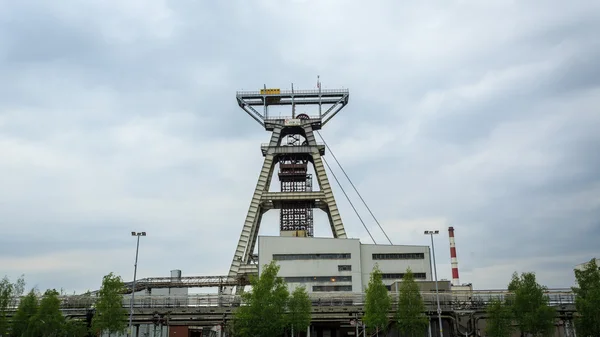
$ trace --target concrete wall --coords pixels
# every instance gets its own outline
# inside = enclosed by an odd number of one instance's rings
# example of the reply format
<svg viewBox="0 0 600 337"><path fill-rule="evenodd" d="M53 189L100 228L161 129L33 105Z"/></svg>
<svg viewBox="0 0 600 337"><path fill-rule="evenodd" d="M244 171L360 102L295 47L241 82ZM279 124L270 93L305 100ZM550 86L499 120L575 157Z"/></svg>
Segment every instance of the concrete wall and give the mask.
<svg viewBox="0 0 600 337"><path fill-rule="evenodd" d="M307 279L300 283L287 279L291 291L300 284L306 286L308 292L313 292L314 286L337 286L352 285L352 292L363 292L367 285L375 263L379 265L380 270L384 273L404 273L409 266L414 273L426 273L426 280L431 280L429 250L428 246L370 245L362 245L358 239L311 238L299 237L259 236L258 241L259 265L259 273L261 273L264 265L272 262L274 254L350 254L350 258L338 259L304 259L276 260L280 267L279 276L286 278L295 277L319 277L324 278L314 282ZM390 253L423 253L423 259L405 259L373 260L373 254L387 254ZM395 280L386 278L383 283L390 286ZM342 280L344 276L352 276L351 282ZM339 266L350 266L350 270L341 270Z"/></svg>
<svg viewBox="0 0 600 337"><path fill-rule="evenodd" d="M258 240L259 258L259 273L261 273L264 265L271 262L274 254L350 254L350 259L322 259L300 260L278 260L277 263L280 267L279 276L284 277L328 277L327 281L297 283L293 282L288 282L291 291L299 285L305 285L308 292L312 292L314 286L341 286L345 285L352 286L352 291L360 291L361 287L360 250L360 243L358 239L344 239L320 238L260 236ZM351 271L339 271L339 265L350 265ZM340 281L339 276L352 276L352 282Z"/></svg>
<svg viewBox="0 0 600 337"><path fill-rule="evenodd" d="M390 245L361 244L361 262L363 274L362 275L363 290L367 287L370 277L370 275L376 263L382 273L404 274L409 266L413 273L426 273L426 280L431 280L429 246ZM385 259L373 260L373 254L392 254L394 253L404 254L417 253L423 253L424 259ZM384 284L391 285L399 279L383 279Z"/></svg>
<svg viewBox="0 0 600 337"><path fill-rule="evenodd" d="M420 291L434 293L436 289L435 281L422 281L416 280L419 287ZM450 281L438 281L438 290L441 292L451 292L451 285ZM402 281L395 281L391 287L391 291L395 292L396 287L399 289Z"/></svg>

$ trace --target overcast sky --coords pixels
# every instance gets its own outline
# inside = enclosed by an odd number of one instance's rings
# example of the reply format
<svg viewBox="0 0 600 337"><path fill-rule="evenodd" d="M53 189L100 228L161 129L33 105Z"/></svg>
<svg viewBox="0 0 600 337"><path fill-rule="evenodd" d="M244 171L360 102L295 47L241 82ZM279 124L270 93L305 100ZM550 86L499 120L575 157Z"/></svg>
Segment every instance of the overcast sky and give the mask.
<svg viewBox="0 0 600 337"><path fill-rule="evenodd" d="M540 282L554 288L573 286L573 266L600 254L600 39L600 1L473 1L467 0L411 2L387 1L248 1L137 0L63 1L2 1L0 7L0 277L25 275L29 287L64 289L69 292L98 288L103 275L113 272L132 280L135 244L130 231L148 231L140 246L138 277L167 276L171 269L181 269L184 275L225 275L229 268L262 162L260 146L270 135L236 105L235 91L271 87L313 89L320 74L323 88L350 88L350 104L321 131L324 137L394 243L429 245L424 229L440 229L436 245L439 277L451 279L447 226L455 226L461 280L481 289L505 288L513 271L535 271ZM369 237L336 184L330 176L348 235L369 243ZM266 214L260 234L278 234L278 212ZM379 243L386 240L363 206L358 210ZM332 236L325 215L316 210L316 235ZM355 206L360 200L352 193Z"/></svg>

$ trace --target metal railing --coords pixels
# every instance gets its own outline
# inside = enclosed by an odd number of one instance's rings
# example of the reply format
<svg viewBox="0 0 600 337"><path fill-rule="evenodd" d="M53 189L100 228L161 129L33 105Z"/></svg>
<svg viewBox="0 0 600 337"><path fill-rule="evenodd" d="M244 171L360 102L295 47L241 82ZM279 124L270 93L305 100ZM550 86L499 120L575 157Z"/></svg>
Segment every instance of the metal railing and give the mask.
<svg viewBox="0 0 600 337"><path fill-rule="evenodd" d="M339 95L349 94L349 89L321 89L320 91L317 89L313 89L311 90L294 90L292 93L292 90L280 90L280 94L262 94L260 90L252 91L237 91L236 94L238 96L249 96L251 95L266 96L291 95L293 94L296 95L301 95L312 94L316 95L323 94L331 95L332 94L341 94Z"/></svg>
<svg viewBox="0 0 600 337"><path fill-rule="evenodd" d="M261 148L277 148L282 147L291 148L295 147L299 148L300 147L309 147L314 145L288 145L284 144L272 146L270 146L270 143L261 143ZM320 147L325 146L325 144L321 142L317 142L316 146Z"/></svg>
<svg viewBox="0 0 600 337"><path fill-rule="evenodd" d="M187 295L136 295L134 299L134 308L170 308L193 307L236 307L244 304L241 297L237 295L199 294L191 294ZM474 291L472 292L440 292L440 304L444 310L473 310L485 308L493 299L505 300L506 291ZM364 306L365 293L330 293L308 293L314 307L346 306ZM92 308L96 300L95 296L61 296L61 307L65 309L74 308ZM574 304L575 296L572 292L562 291L548 291L546 295L551 306ZM436 303L436 292L421 292L426 307L435 309ZM123 300L123 305L128 307L131 295L124 295ZM390 293L393 303L397 305L398 293Z"/></svg>
<svg viewBox="0 0 600 337"><path fill-rule="evenodd" d="M287 120L298 119L297 117L287 116L276 116L270 115L262 119L268 121L283 121ZM301 121L305 121L309 123L317 121L319 121L323 119L318 116L313 115L309 115L309 119L300 119Z"/></svg>
<svg viewBox="0 0 600 337"><path fill-rule="evenodd" d="M134 308L177 308L210 307L237 307L243 305L241 297L236 295L202 294L176 295L144 295L136 294L134 301ZM494 299L504 300L508 291L467 291L463 292L439 292L441 309L448 311L455 310L477 310L483 309ZM364 306L365 293L341 293L329 292L327 293L308 293L314 307L351 306ZM97 297L93 295L64 295L59 297L61 304L61 309L69 310L94 308ZM565 290L550 290L545 293L550 306L571 305L575 303L575 294ZM421 294L428 310L436 310L436 292L422 292ZM131 295L123 295L123 307L129 307ZM14 311L18 307L20 298L12 300L10 306ZM398 293L390 292L393 304L397 305Z"/></svg>

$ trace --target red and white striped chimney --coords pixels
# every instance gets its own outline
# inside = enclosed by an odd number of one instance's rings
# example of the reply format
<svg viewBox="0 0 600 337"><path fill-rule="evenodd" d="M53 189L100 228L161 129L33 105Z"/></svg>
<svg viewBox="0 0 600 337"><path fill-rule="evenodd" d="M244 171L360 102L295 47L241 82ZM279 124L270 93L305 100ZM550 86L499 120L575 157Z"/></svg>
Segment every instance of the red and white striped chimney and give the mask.
<svg viewBox="0 0 600 337"><path fill-rule="evenodd" d="M459 278L457 255L456 251L454 234L454 230L453 226L448 228L449 233L450 251L451 260L452 274L452 285L460 285Z"/></svg>

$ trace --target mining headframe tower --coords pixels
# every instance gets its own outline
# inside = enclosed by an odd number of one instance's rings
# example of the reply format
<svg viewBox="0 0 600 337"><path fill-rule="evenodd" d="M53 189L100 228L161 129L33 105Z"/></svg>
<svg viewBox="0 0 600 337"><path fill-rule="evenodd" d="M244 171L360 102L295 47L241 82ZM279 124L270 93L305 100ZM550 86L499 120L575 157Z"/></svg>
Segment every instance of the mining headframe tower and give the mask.
<svg viewBox="0 0 600 337"><path fill-rule="evenodd" d="M263 214L269 210L280 209L280 236L305 236L310 237L314 236L313 209L320 209L328 215L330 227L334 238L346 238L346 233L321 156L325 155L325 145L316 143L314 132L320 129L349 103L349 89L322 89L319 82L317 90L293 90L287 90L264 88L258 91L238 91L236 95L238 105L271 135L269 143L261 146L262 153L264 160L239 239L228 276L241 281L235 288L237 293L243 291L243 284L247 282L248 275L258 275L258 264L257 257L254 253ZM291 115L285 117L269 115L269 108L275 106L291 106ZM278 174L281 190L277 192L269 191L276 163L280 165ZM319 190L313 190L312 175L307 172L309 163L313 165ZM315 111L311 113L295 113L298 106L304 107L313 106ZM224 292L229 293L233 292L233 287L227 287Z"/></svg>

